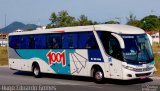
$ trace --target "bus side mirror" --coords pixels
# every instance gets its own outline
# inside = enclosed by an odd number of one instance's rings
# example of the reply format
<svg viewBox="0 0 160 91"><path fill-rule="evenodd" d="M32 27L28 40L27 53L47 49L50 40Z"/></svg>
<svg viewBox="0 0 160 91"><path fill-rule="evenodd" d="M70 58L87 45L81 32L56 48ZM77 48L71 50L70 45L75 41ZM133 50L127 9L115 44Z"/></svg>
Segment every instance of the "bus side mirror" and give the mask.
<svg viewBox="0 0 160 91"><path fill-rule="evenodd" d="M148 34L147 35L148 39L149 37L149 41L152 47L153 44L152 37Z"/></svg>
<svg viewBox="0 0 160 91"><path fill-rule="evenodd" d="M113 33L110 34L112 35L117 39L119 43L121 48L124 49L125 47L124 41L120 35Z"/></svg>

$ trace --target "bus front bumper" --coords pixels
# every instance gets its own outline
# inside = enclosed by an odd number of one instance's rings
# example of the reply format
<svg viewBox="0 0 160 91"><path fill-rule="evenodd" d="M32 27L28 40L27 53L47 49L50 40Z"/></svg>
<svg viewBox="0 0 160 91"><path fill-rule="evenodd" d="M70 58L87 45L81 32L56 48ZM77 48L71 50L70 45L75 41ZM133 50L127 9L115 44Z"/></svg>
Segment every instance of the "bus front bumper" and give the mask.
<svg viewBox="0 0 160 91"><path fill-rule="evenodd" d="M123 80L127 80L136 79L143 79L153 76L153 75L156 70L155 66L154 68L148 71L137 72L126 69L123 69Z"/></svg>

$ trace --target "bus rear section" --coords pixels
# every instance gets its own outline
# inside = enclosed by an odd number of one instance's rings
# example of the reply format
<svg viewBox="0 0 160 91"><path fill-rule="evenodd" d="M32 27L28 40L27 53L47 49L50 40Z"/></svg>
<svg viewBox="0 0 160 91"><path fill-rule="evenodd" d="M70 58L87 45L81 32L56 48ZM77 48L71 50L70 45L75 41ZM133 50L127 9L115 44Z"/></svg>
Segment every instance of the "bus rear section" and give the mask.
<svg viewBox="0 0 160 91"><path fill-rule="evenodd" d="M35 76L35 77L39 77L40 73L46 73L63 74L68 75L87 76L91 76L91 70L92 70L98 67L98 69L104 70L104 61L95 38L93 31L83 31L79 32L75 32L57 33L51 33L43 34L45 33L39 34L29 34L17 35L16 32L14 36L14 34L9 36L9 49L8 47L9 55L9 64L10 68L18 70L27 71L32 71Z"/></svg>

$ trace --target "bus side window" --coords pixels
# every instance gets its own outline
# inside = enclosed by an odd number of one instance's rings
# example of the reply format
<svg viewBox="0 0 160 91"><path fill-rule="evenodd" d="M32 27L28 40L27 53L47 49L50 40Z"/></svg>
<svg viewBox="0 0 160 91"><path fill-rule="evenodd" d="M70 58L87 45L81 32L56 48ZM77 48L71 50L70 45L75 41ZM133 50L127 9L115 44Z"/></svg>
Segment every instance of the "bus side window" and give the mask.
<svg viewBox="0 0 160 91"><path fill-rule="evenodd" d="M82 33L79 33L78 38L78 48L83 49L87 48L86 47L87 40L88 36L88 33L84 32L80 32Z"/></svg>
<svg viewBox="0 0 160 91"><path fill-rule="evenodd" d="M78 34L77 33L73 33L73 39L72 37L73 43L73 48L78 48Z"/></svg>
<svg viewBox="0 0 160 91"><path fill-rule="evenodd" d="M39 49L47 48L46 47L46 39L45 35L36 35L35 38L35 47Z"/></svg>
<svg viewBox="0 0 160 91"><path fill-rule="evenodd" d="M20 36L16 36L16 49L20 49L21 47L21 37Z"/></svg>
<svg viewBox="0 0 160 91"><path fill-rule="evenodd" d="M93 32L81 32L83 33L79 33L78 40L78 47L84 49L88 48L89 49L97 49L98 47L98 45L94 36Z"/></svg>
<svg viewBox="0 0 160 91"><path fill-rule="evenodd" d="M108 54L113 57L117 59L120 59L121 61L122 55L120 45L117 39L112 36L111 37L109 40L109 53Z"/></svg>
<svg viewBox="0 0 160 91"><path fill-rule="evenodd" d="M68 34L68 48L74 48L73 43L73 34L69 33L71 34Z"/></svg>
<svg viewBox="0 0 160 91"><path fill-rule="evenodd" d="M77 33L64 33L63 38L63 48L67 48L65 49L69 48L70 49L75 48L76 50L77 46L77 42L78 38L77 37Z"/></svg>
<svg viewBox="0 0 160 91"><path fill-rule="evenodd" d="M86 43L86 48L97 49L98 49L98 45L94 35L93 36L93 32L89 32L88 35L88 37Z"/></svg>
<svg viewBox="0 0 160 91"><path fill-rule="evenodd" d="M32 35L30 35L29 38L29 47L30 49L34 49L35 47L35 37Z"/></svg>
<svg viewBox="0 0 160 91"><path fill-rule="evenodd" d="M9 41L9 47L14 48L16 48L16 43L17 41L15 36L10 36L9 39L10 43Z"/></svg>
<svg viewBox="0 0 160 91"><path fill-rule="evenodd" d="M62 40L63 38L63 42L62 45L63 43L62 48L66 49L69 48L68 45L68 33L64 33L63 36Z"/></svg>
<svg viewBox="0 0 160 91"><path fill-rule="evenodd" d="M110 32L103 31L99 31L98 33L99 37L100 38L104 48L107 54L117 59L122 60L122 53L119 42L118 41L114 36L112 36Z"/></svg>
<svg viewBox="0 0 160 91"><path fill-rule="evenodd" d="M47 40L47 44L48 48L54 48L54 49L58 48L62 48L62 38L61 34L51 34L53 35L48 35Z"/></svg>
<svg viewBox="0 0 160 91"><path fill-rule="evenodd" d="M28 41L28 36L21 36L21 48L23 49L27 49L29 46L29 42L28 44L29 39Z"/></svg>
<svg viewBox="0 0 160 91"><path fill-rule="evenodd" d="M98 32L99 38L100 38L104 48L107 54L109 54L109 39L111 35L109 32L100 31Z"/></svg>

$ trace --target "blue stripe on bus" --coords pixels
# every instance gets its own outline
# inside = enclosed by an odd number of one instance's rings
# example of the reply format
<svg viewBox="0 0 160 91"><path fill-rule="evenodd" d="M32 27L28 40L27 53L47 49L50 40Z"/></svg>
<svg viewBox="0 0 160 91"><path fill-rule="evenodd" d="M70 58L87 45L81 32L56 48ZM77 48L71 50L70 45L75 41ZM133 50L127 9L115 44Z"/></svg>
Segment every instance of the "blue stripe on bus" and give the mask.
<svg viewBox="0 0 160 91"><path fill-rule="evenodd" d="M99 49L93 49L95 50L91 49L88 49L89 61L90 62L104 62L103 58Z"/></svg>

